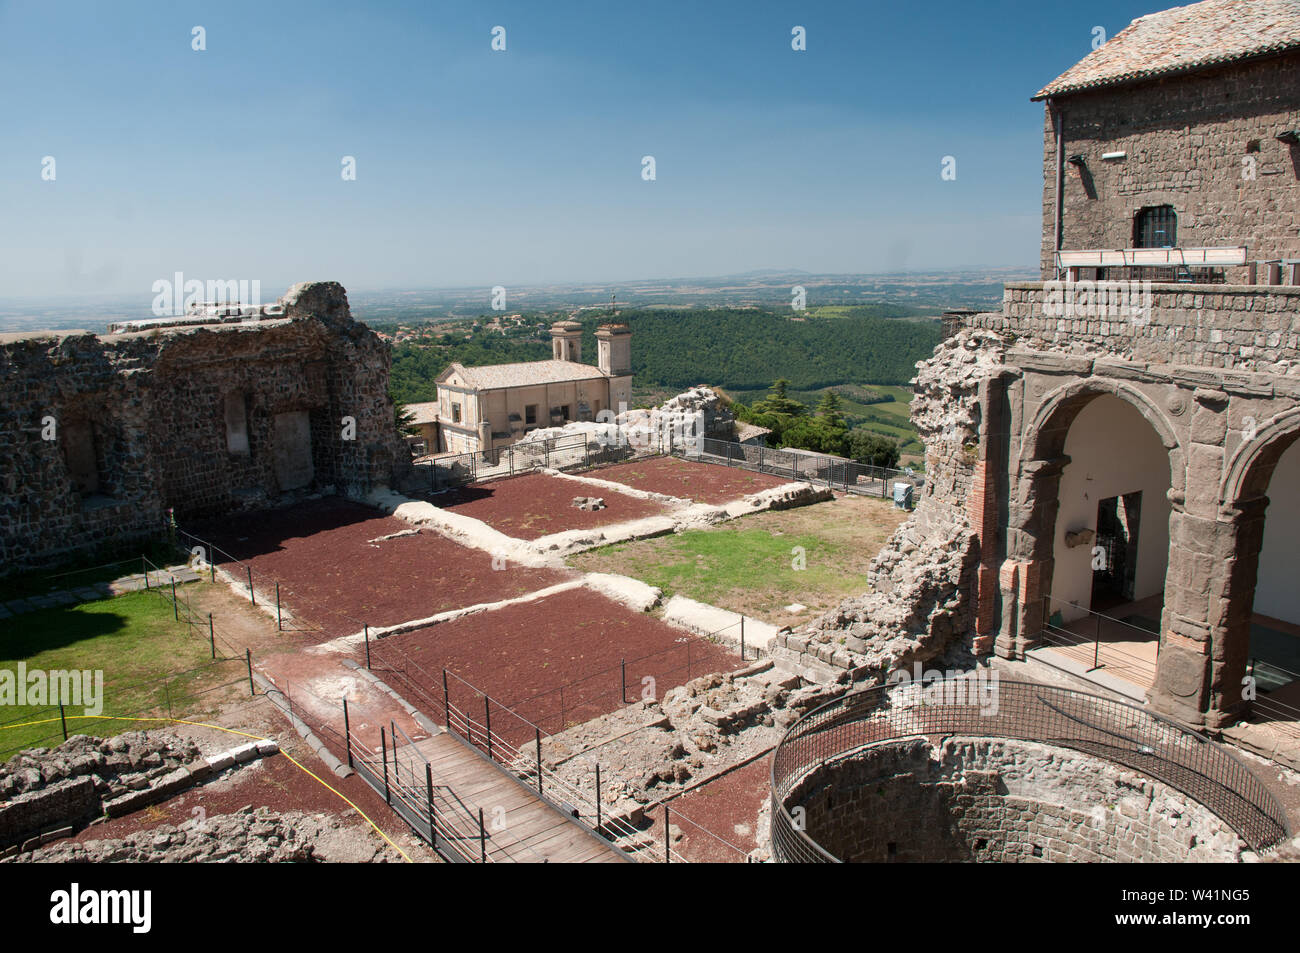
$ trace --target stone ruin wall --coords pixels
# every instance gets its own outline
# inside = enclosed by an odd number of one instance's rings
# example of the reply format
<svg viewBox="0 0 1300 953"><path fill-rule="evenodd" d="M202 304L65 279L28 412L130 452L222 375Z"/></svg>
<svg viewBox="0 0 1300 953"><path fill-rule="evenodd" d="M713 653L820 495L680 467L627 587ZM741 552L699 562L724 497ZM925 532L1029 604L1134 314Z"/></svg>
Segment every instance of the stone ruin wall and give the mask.
<svg viewBox="0 0 1300 953"><path fill-rule="evenodd" d="M309 414L313 478L295 492L336 492L358 496L402 479L405 460L387 392L390 355L381 338L351 318L344 289L335 283L297 284L281 301L284 316L244 323L180 327L106 335L72 332L0 336L0 515L0 573L51 565L78 555L123 548L159 534L169 507L180 521L276 504L287 493L276 477L275 415L298 411ZM93 441L98 492L82 494L74 477L69 440ZM244 394L249 452L232 453L227 446L226 398ZM356 418L356 440L343 440L342 417ZM42 420L54 417L59 439L43 440Z"/></svg>
<svg viewBox="0 0 1300 953"><path fill-rule="evenodd" d="M1247 845L1210 810L1170 787L1128 769L1066 749L1029 742L953 737L936 744L923 739L872 746L819 766L802 779L786 801L786 807L804 806L808 835L840 860L859 862L1237 862Z"/></svg>
<svg viewBox="0 0 1300 953"><path fill-rule="evenodd" d="M876 684L895 668L951 656L967 659L990 649L974 640L973 596L980 557L976 525L970 517L970 496L980 477L978 465L981 439L981 385L1002 358L1001 340L994 335L967 331L938 345L932 357L919 364L911 415L926 449L926 477L914 515L896 531L871 564L866 595L854 597L795 632L779 634L771 652L778 665L819 683Z"/></svg>

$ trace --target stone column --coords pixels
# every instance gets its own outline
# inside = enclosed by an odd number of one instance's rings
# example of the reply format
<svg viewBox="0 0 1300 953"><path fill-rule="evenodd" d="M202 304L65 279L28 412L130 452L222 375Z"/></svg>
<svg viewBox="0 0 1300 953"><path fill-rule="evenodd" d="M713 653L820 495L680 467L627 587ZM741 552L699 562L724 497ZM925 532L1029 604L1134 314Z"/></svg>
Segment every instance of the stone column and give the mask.
<svg viewBox="0 0 1300 953"><path fill-rule="evenodd" d="M1044 621L1044 597L1050 594L1054 557L1054 545L1060 478L1071 458L1063 455L1050 460L1034 460L1024 466L1018 482L1018 500L1010 507L1007 554L999 573L1002 601L1002 619L994 650L1002 658L1023 658L1025 652L1037 643Z"/></svg>

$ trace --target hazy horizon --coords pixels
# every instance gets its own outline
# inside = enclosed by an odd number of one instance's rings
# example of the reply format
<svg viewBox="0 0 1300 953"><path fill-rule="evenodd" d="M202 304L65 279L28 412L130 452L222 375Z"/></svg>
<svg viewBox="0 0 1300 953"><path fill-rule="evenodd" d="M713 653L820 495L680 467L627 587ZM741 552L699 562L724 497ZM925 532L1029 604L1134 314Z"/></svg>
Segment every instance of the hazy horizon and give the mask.
<svg viewBox="0 0 1300 953"><path fill-rule="evenodd" d="M8 299L139 294L177 272L202 280L259 280L265 291L309 279L332 279L351 289L455 288L629 281L625 275L719 276L772 268L841 275L971 269L997 262L1037 262L1040 242L1043 115L1033 93L1091 51L1096 26L1113 36L1135 17L1161 8L1160 0L1101 0L1084 10L1003 0L974 5L946 0L929 5L921 28L909 7L886 3L666 2L648 10L579 0L548 7L520 2L422 4L144 2L121 5L0 0L0 107L6 118L6 147L0 154L0 201L8 226L0 239L0 293ZM492 50L495 27L504 27L505 50ZM954 159L956 178L942 178L945 156ZM793 49L795 27L803 29L806 49Z"/></svg>

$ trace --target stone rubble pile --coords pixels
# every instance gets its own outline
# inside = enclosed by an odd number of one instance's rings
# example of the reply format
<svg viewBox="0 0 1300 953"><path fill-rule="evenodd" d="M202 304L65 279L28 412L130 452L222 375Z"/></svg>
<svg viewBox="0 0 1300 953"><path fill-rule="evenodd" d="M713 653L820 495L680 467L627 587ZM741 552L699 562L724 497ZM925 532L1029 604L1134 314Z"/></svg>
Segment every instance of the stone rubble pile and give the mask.
<svg viewBox="0 0 1300 953"><path fill-rule="evenodd" d="M132 731L105 740L84 735L73 735L55 749L35 748L19 752L0 768L0 802L33 792L67 779L90 775L96 791L109 798L148 786L152 780L195 761L201 756L198 747L191 742L161 733Z"/></svg>
<svg viewBox="0 0 1300 953"><path fill-rule="evenodd" d="M70 835L76 829L98 817L120 817L165 800L232 767L279 752L273 740L250 741L206 759L195 744L160 732L134 731L103 740L82 735L73 736L55 749L37 748L21 752L0 769L0 854L31 850L51 840Z"/></svg>
<svg viewBox="0 0 1300 953"><path fill-rule="evenodd" d="M182 863L191 862L326 862L334 859L361 862L386 862L391 859L389 852L369 844L359 848L361 837L346 831L342 823L323 814L283 813L249 806L231 814L189 819L177 826L166 825L129 834L122 838L80 842L62 842L19 855L6 862L91 862ZM342 840L349 842L346 854L339 849Z"/></svg>
<svg viewBox="0 0 1300 953"><path fill-rule="evenodd" d="M817 704L844 692L843 686L803 686L799 676L777 670L766 659L737 672L705 675L668 691L661 701L640 701L546 739L543 745L543 762L566 784L581 791L590 800L595 800L594 762L598 760L602 771L602 815L637 824L647 806L687 787L696 785L772 748L784 729ZM518 767L525 772L528 766L522 759Z"/></svg>

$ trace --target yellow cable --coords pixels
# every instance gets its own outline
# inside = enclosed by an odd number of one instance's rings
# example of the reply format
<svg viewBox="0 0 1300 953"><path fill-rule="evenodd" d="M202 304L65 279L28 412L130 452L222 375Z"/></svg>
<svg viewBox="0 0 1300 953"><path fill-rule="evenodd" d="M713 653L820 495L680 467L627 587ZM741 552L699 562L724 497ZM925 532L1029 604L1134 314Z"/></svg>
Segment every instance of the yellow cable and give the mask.
<svg viewBox="0 0 1300 953"><path fill-rule="evenodd" d="M188 721L181 719L99 715L95 716L84 715L80 716L67 716L67 720L91 719L102 720L140 721L164 722L215 729L257 740L272 740L263 737L218 725ZM305 773L341 799L360 815L407 863L412 863L410 857L397 845L356 805L345 796L286 753L281 749L280 754ZM64 720L52 718L28 723L5 726L0 726L0 730L39 725Z"/></svg>

